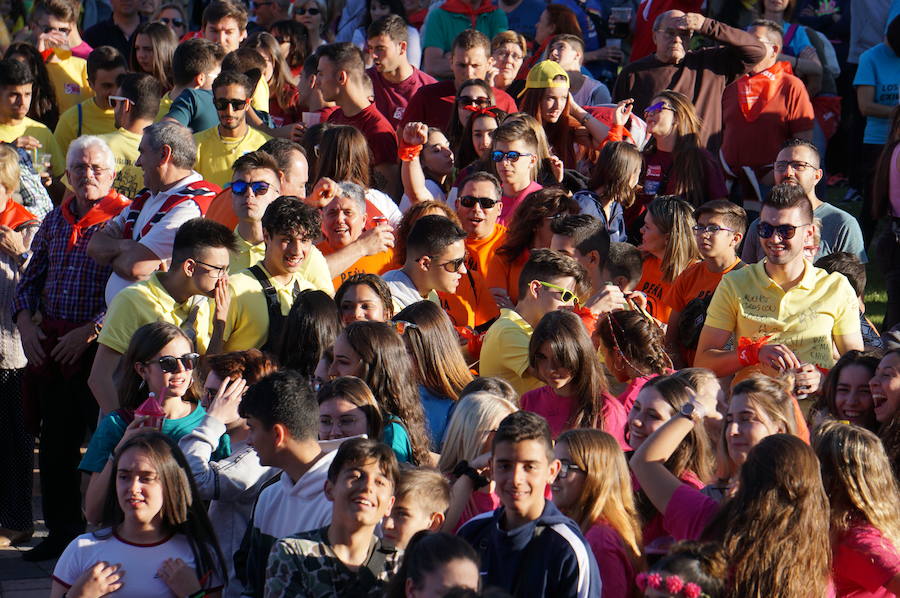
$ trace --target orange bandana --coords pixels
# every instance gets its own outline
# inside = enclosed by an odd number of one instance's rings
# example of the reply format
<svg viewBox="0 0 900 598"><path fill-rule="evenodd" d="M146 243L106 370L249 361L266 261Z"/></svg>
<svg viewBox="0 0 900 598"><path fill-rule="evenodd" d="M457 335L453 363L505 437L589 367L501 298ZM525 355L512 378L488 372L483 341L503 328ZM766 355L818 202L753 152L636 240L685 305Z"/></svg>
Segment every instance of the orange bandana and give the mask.
<svg viewBox="0 0 900 598"><path fill-rule="evenodd" d="M785 73L792 74L789 62L779 62L768 69L754 75L745 75L737 80L738 99L742 114L748 122L754 122L759 116L764 108L779 89Z"/></svg>

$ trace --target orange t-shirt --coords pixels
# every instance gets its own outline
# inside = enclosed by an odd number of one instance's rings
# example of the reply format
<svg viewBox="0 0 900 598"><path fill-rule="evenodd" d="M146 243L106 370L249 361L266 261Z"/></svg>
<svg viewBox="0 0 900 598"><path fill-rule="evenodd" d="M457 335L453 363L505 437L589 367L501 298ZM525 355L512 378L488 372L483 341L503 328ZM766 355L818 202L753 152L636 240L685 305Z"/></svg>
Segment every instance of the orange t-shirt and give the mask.
<svg viewBox="0 0 900 598"><path fill-rule="evenodd" d="M704 298L711 297L724 275L732 270L742 261L736 257L734 263L722 272L711 272L704 261L691 265L676 277L668 291L663 298L665 302L672 310L680 312L684 310L688 303L697 298Z"/></svg>
<svg viewBox="0 0 900 598"><path fill-rule="evenodd" d="M339 288L343 281L355 274L368 273L380 275L394 268L394 252L392 248L374 255L366 256L359 259L351 266L344 271L338 276L334 277L332 281L335 289ZM333 253L335 250L326 239L316 245L316 246L325 257Z"/></svg>
<svg viewBox="0 0 900 598"><path fill-rule="evenodd" d="M474 271L468 271L461 279L455 293L451 294L440 292L438 294L441 304L450 317L455 326L475 328L493 320L501 315L499 309L494 301L487 284L480 272Z"/></svg>
<svg viewBox="0 0 900 598"><path fill-rule="evenodd" d="M232 204L232 195L231 188L227 187L218 193L214 198L210 204L205 217L221 224L233 231L238 224L238 219L234 211Z"/></svg>
<svg viewBox="0 0 900 598"><path fill-rule="evenodd" d="M466 238L465 244L469 257L467 269L481 273L487 281L492 281L493 269L503 270L502 259L496 256L496 252L506 241L507 228L497 223L491 235L483 239Z"/></svg>
<svg viewBox="0 0 900 598"><path fill-rule="evenodd" d="M530 251L526 250L521 255L511 262L508 262L504 256L493 255L491 265L485 278L489 288L498 288L505 289L513 304L517 303L518 299L518 289L519 277L530 255Z"/></svg>
<svg viewBox="0 0 900 598"><path fill-rule="evenodd" d="M667 324L672 308L663 300L672 283L663 282L663 275L660 268L661 262L654 256L650 255L644 258L642 276L637 286L636 290L643 292L647 297L647 312L661 322Z"/></svg>

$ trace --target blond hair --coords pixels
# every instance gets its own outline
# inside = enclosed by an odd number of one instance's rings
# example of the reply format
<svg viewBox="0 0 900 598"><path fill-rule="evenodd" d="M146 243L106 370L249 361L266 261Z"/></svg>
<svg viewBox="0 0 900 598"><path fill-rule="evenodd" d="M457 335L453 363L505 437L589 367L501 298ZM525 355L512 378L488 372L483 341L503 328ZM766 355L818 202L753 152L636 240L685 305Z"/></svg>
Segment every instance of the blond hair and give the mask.
<svg viewBox="0 0 900 598"><path fill-rule="evenodd" d="M495 430L503 418L519 409L512 402L490 393L480 391L466 395L458 402L446 429L440 457L437 467L445 475L450 474L460 461L472 461L483 452L483 447L491 431Z"/></svg>
<svg viewBox="0 0 900 598"><path fill-rule="evenodd" d="M19 190L20 178L19 156L17 152L8 145L3 145L0 148L0 182L5 188L8 194L14 193Z"/></svg>
<svg viewBox="0 0 900 598"><path fill-rule="evenodd" d="M397 502L409 496L416 504L430 514L437 513L445 513L449 506L450 498L450 486L445 476L435 469L423 467L409 467L401 469L400 479L394 493Z"/></svg>
<svg viewBox="0 0 900 598"><path fill-rule="evenodd" d="M652 217L657 228L664 234L668 236L664 253L660 261L660 266L663 276L663 282L672 283L676 277L698 258L699 252L692 228L696 222L693 215L693 209L690 204L676 196L659 196L647 206L648 212Z"/></svg>

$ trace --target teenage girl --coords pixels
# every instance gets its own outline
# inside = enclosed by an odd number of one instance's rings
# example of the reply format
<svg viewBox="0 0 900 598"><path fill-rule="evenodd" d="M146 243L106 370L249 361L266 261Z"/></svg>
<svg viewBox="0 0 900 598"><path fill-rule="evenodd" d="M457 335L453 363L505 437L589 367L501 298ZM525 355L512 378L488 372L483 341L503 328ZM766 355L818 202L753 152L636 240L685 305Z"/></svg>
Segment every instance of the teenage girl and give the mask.
<svg viewBox="0 0 900 598"><path fill-rule="evenodd" d="M879 354L852 350L841 356L826 376L810 409L810 420L813 428L823 420L829 418L846 421L873 431L877 431L872 394L870 384L879 362Z"/></svg>

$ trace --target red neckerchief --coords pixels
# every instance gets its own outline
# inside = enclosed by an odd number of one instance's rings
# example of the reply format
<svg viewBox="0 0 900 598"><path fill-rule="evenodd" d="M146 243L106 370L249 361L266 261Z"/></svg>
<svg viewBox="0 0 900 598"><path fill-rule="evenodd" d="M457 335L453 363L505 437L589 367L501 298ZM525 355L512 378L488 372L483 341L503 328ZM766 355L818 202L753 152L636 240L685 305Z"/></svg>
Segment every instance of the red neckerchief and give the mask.
<svg viewBox="0 0 900 598"><path fill-rule="evenodd" d="M112 188L108 195L94 203L88 211L77 221L71 204L76 201L74 196L68 197L61 206L62 215L72 228L67 244L67 250L71 250L77 243L84 230L90 227L104 222L118 215L122 209L130 204L130 200L125 196L120 194Z"/></svg>
<svg viewBox="0 0 900 598"><path fill-rule="evenodd" d="M496 6L494 6L491 0L483 0L477 8L473 8L469 3L464 0L446 0L440 8L450 13L466 15L470 18L472 28L475 28L476 22L479 15L499 10Z"/></svg>
<svg viewBox="0 0 900 598"><path fill-rule="evenodd" d="M16 230L32 221L37 221L36 217L22 205L16 202L8 196L6 206L0 214L0 225L7 226L12 229Z"/></svg>
<svg viewBox="0 0 900 598"><path fill-rule="evenodd" d="M754 122L759 116L764 108L774 96L780 87L785 73L792 74L789 62L778 62L772 67L754 75L745 75L737 80L738 102L744 118L749 122Z"/></svg>
<svg viewBox="0 0 900 598"><path fill-rule="evenodd" d="M478 115L486 116L491 117L497 120L497 115L496 111L498 106L479 107L468 105L463 107L465 111L466 110L474 113Z"/></svg>

